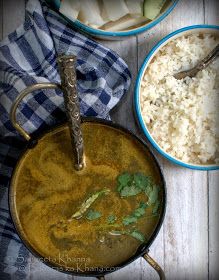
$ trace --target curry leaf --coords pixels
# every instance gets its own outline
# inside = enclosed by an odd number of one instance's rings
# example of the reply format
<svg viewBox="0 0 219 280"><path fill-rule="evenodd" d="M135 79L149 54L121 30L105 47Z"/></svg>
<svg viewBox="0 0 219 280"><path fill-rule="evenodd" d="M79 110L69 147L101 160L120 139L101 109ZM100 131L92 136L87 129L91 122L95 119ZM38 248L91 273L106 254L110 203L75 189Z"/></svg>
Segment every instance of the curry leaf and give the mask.
<svg viewBox="0 0 219 280"><path fill-rule="evenodd" d="M69 220L70 222L73 218L77 218L76 219L83 217L82 216L93 203L101 196L105 194L106 196L110 191L110 190L106 188L103 189L92 194L88 199L83 202L78 211L73 214Z"/></svg>
<svg viewBox="0 0 219 280"><path fill-rule="evenodd" d="M92 210L91 208L87 213L86 218L89 220L94 220L100 218L102 215L100 212Z"/></svg>

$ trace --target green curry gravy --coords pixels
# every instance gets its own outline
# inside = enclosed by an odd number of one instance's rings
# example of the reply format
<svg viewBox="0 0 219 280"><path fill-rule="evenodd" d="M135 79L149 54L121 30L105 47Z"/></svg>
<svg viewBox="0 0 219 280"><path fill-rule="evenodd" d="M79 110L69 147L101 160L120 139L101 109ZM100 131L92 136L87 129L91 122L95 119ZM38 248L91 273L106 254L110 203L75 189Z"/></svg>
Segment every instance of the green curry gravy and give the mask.
<svg viewBox="0 0 219 280"><path fill-rule="evenodd" d="M41 138L36 146L25 154L15 174L12 184L14 194L12 203L19 229L23 236L36 252L59 266L74 268L79 264L94 267L105 267L114 266L128 259L135 253L141 242L129 235L116 233L129 230L136 229L142 233L147 241L154 231L159 219L159 215L151 215L151 205L146 210L146 214L139 218L136 223L127 226L122 223L123 218L131 214L142 201L148 202L144 193L121 198L117 190L117 177L124 172L141 172L152 177L156 184L161 184L161 179L154 161L144 146L130 136L117 129L102 124L86 122L82 125L84 141L86 167L81 171L75 171L73 165L73 156L68 126L62 126ZM77 219L69 219L80 207L84 201L94 193L107 187L111 192L96 199L90 207L102 215L98 218L93 220L86 219L86 213ZM116 217L116 221L111 223L107 222L110 215ZM162 202L163 194L162 184L159 196Z"/></svg>

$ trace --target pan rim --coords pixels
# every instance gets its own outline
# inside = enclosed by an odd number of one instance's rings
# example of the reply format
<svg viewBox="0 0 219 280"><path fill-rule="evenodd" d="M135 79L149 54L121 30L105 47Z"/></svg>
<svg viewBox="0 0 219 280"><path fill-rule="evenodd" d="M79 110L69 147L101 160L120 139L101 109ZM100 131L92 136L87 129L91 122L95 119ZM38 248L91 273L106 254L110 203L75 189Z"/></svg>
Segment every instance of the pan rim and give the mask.
<svg viewBox="0 0 219 280"><path fill-rule="evenodd" d="M19 157L15 166L13 170L10 182L8 199L9 205L9 213L11 218L17 234L21 241L28 250L34 256L42 262L51 268L55 269L60 272L77 276L92 277L105 275L116 271L128 265L149 251L149 248L156 238L162 226L164 219L166 211L167 197L166 182L160 165L156 157L151 149L146 142L135 134L130 130L121 125L108 120L101 119L94 117L82 117L82 123L97 123L112 127L121 131L137 140L140 144L144 146L150 155L154 162L159 173L162 182L163 200L163 205L158 222L153 232L148 241L140 245L137 250L135 254L128 259L115 266L110 266L106 268L116 268L112 271L105 271L101 267L99 271L94 271L84 272L68 270L64 267L43 257L26 239L22 233L22 231L18 221L15 208L13 190L14 192L14 181L16 177L16 173L19 166L23 158L28 151L31 147L31 146L36 144L38 140L39 140L49 133L67 125L66 121L62 123L45 130L43 132L35 134L33 139L30 143L28 142L23 151Z"/></svg>

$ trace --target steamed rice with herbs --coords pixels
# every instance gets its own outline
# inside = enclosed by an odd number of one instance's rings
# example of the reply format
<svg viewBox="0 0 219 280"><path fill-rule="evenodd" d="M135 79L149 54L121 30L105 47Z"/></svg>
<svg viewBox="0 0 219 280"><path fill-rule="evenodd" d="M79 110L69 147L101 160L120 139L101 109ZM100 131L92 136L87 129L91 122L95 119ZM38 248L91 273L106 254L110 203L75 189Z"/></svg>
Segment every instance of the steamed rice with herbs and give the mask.
<svg viewBox="0 0 219 280"><path fill-rule="evenodd" d="M146 70L141 83L141 110L142 116L147 127L152 136L159 146L166 152L172 156L187 163L202 164L210 164L219 163L219 130L218 126L219 114L219 58L208 66L207 68L201 71L193 78L186 77L185 79L178 80L173 77L174 74L192 68L212 50L219 42L219 38L209 34L195 34L187 36L183 36L168 43L158 52L151 62Z"/></svg>

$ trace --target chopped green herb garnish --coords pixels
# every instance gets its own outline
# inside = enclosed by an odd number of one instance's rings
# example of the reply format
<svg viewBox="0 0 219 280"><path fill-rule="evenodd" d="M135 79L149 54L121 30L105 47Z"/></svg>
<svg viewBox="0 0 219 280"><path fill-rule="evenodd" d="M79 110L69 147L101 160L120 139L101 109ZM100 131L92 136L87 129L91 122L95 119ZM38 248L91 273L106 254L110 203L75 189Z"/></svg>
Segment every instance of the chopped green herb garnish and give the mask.
<svg viewBox="0 0 219 280"><path fill-rule="evenodd" d="M138 187L142 190L144 191L147 187L147 186L151 184L151 177L149 176L145 176L144 174L140 173L136 173L132 176L134 177L134 181L137 187Z"/></svg>
<svg viewBox="0 0 219 280"><path fill-rule="evenodd" d="M157 200L153 208L152 212L153 214L157 214L159 209L160 203L161 202Z"/></svg>
<svg viewBox="0 0 219 280"><path fill-rule="evenodd" d="M109 215L107 219L108 223L109 224L113 224L117 219L114 215Z"/></svg>
<svg viewBox="0 0 219 280"><path fill-rule="evenodd" d="M149 206L144 202L140 202L139 207L134 210L132 214L124 218L123 219L123 224L126 225L127 225L137 222L138 218L142 217L145 213L145 209Z"/></svg>
<svg viewBox="0 0 219 280"><path fill-rule="evenodd" d="M143 201L142 200L139 204L139 208L147 209L146 208L148 207L147 203L146 203Z"/></svg>
<svg viewBox="0 0 219 280"><path fill-rule="evenodd" d="M125 225L129 225L133 223L137 222L137 217L135 217L131 215L129 216L127 216L123 218L123 224Z"/></svg>
<svg viewBox="0 0 219 280"><path fill-rule="evenodd" d="M122 173L124 174L119 175L117 179L118 183L117 190L120 194L121 197L124 197L133 196L141 192L141 189L136 185L134 180L133 175L126 173Z"/></svg>
<svg viewBox="0 0 219 280"><path fill-rule="evenodd" d="M128 185L123 187L119 186L120 187L117 187L121 189L120 194L121 197L125 197L134 196L140 193L141 191L142 190L138 188L134 183L133 181L132 183L131 183Z"/></svg>
<svg viewBox="0 0 219 280"><path fill-rule="evenodd" d="M117 179L119 184L121 187L125 186L132 180L132 176L128 173L124 173L120 175L119 175Z"/></svg>
<svg viewBox="0 0 219 280"><path fill-rule="evenodd" d="M138 218L144 215L145 213L145 209L143 208L138 208L133 212L133 216Z"/></svg>
<svg viewBox="0 0 219 280"><path fill-rule="evenodd" d="M140 207L138 208L133 212L133 216L138 218L142 217L145 213L145 208Z"/></svg>
<svg viewBox="0 0 219 280"><path fill-rule="evenodd" d="M145 242L145 238L143 234L137 230L135 230L131 232L130 231L129 235L142 242Z"/></svg>
<svg viewBox="0 0 219 280"><path fill-rule="evenodd" d="M149 193L148 198L148 203L147 201L148 205L154 204L158 199L158 196L159 190L158 186L154 185L152 191Z"/></svg>
<svg viewBox="0 0 219 280"><path fill-rule="evenodd" d="M102 216L100 212L90 209L87 213L86 218L89 220L94 220L100 218Z"/></svg>
<svg viewBox="0 0 219 280"><path fill-rule="evenodd" d="M119 175L117 179L118 183L117 187L117 191L119 192L121 197L127 197L136 195L144 191L148 197L149 193L153 190L153 185L152 178L141 173L136 173L132 174L126 173L122 173L124 174Z"/></svg>
<svg viewBox="0 0 219 280"><path fill-rule="evenodd" d="M151 192L153 189L153 188L152 184L150 184L146 187L145 192L145 193L148 197L149 196Z"/></svg>

